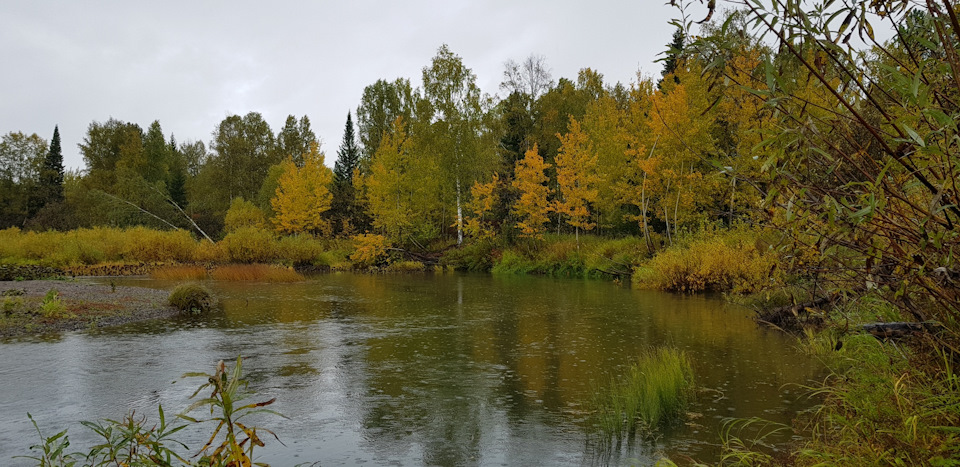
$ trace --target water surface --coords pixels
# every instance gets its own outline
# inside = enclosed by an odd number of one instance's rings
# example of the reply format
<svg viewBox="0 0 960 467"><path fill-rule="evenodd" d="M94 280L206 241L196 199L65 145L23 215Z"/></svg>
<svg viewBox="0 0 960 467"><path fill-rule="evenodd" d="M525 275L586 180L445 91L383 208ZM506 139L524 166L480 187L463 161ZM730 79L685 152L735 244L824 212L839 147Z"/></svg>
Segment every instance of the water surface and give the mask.
<svg viewBox="0 0 960 467"><path fill-rule="evenodd" d="M605 282L475 275L373 275L332 274L293 284L207 283L224 300L224 313L208 317L138 323L114 328L0 343L0 464L7 465L12 456L25 454L38 439L25 414L30 411L48 436L68 426L73 447L88 447L94 438L77 421L120 417L131 410L155 418L157 403L170 415L183 410L200 381L179 378L186 371L211 371L215 362L245 356L245 371L258 400L279 399L272 407L290 418L256 418L257 423L274 430L286 446L269 439L258 460L279 466L318 461L323 465L574 465L637 462L645 465L665 454L675 459L716 460L721 422L727 417L759 417L784 423L811 404L797 387L818 375L819 366L796 351L792 339L757 327L745 310L725 305L721 299L633 290ZM670 345L688 351L694 362L699 394L690 409L692 419L655 440L639 441L612 451L589 441L589 399L647 348ZM174 283L129 278L121 284L171 289ZM190 446L203 445L203 428L186 433Z"/></svg>

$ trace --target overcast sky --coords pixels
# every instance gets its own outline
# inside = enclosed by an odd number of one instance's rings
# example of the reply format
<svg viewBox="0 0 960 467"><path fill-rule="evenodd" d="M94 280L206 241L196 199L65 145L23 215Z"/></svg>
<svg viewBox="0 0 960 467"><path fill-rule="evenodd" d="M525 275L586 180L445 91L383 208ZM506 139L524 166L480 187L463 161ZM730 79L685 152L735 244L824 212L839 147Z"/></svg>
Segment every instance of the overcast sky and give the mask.
<svg viewBox="0 0 960 467"><path fill-rule="evenodd" d="M506 59L521 61L531 54L544 55L554 77L575 78L578 70L589 66L603 74L607 84L635 82L638 71L648 76L659 73L658 55L667 47L673 28L667 23L676 12L662 0L595 1L452 1L409 0L399 1L203 1L0 1L0 135L12 131L36 133L48 141L59 124L66 167L83 168L78 146L91 122L114 118L148 127L153 120L159 120L166 135L173 133L179 142L201 140L208 145L215 126L228 115L259 111L276 134L288 114L309 116L331 166L341 139L347 112L356 110L364 87L380 79L408 78L419 87L421 72L444 42L473 70L484 93L497 94Z"/></svg>

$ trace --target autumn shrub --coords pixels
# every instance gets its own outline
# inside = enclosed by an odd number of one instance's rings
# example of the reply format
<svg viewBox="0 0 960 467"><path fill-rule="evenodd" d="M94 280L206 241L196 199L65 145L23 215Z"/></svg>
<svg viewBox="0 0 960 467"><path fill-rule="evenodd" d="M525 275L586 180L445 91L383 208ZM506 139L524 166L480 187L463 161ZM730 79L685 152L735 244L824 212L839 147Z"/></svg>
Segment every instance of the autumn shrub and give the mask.
<svg viewBox="0 0 960 467"><path fill-rule="evenodd" d="M286 264L297 265L309 265L316 264L323 254L325 249L323 243L319 240L312 236L307 234L294 235L284 236L279 239L277 253L277 257Z"/></svg>
<svg viewBox="0 0 960 467"><path fill-rule="evenodd" d="M199 241L193 253L192 261L204 263L225 262L227 261L227 255L221 244L211 242L211 241L205 239L200 241Z"/></svg>
<svg viewBox="0 0 960 467"><path fill-rule="evenodd" d="M153 270L150 274L150 278L161 280L193 280L197 281L206 279L208 274L205 267L193 265L180 265L176 266L166 266Z"/></svg>
<svg viewBox="0 0 960 467"><path fill-rule="evenodd" d="M633 282L639 286L668 291L686 292L729 291L747 293L782 284L783 274L778 265L780 259L775 250L758 248L758 233L745 229L735 229L724 232L705 232L684 243L676 245L661 252L645 264L635 268Z"/></svg>
<svg viewBox="0 0 960 467"><path fill-rule="evenodd" d="M355 246L355 250L349 257L356 267L366 267L375 266L383 263L387 258L387 252L390 244L387 238L381 235L373 234L362 234L352 237Z"/></svg>
<svg viewBox="0 0 960 467"><path fill-rule="evenodd" d="M202 285L195 283L180 284L171 292L168 298L168 303L175 308L183 312L194 314L201 313L205 313L210 311L216 306L216 300L210 291Z"/></svg>
<svg viewBox="0 0 960 467"><path fill-rule="evenodd" d="M275 266L264 264L231 264L217 267L211 271L211 277L216 280L235 281L278 282L295 282L305 280L303 276L289 267Z"/></svg>
<svg viewBox="0 0 960 467"><path fill-rule="evenodd" d="M276 257L277 249L277 241L273 233L264 229L253 227L241 227L227 235L219 243L226 255L226 259L231 262L250 263L264 263L273 261Z"/></svg>
<svg viewBox="0 0 960 467"><path fill-rule="evenodd" d="M5 229L0 236L0 259L6 262L18 264L36 264L56 267L99 264L111 262L124 263L141 262L188 261L193 258L197 242L188 231L181 230L167 231L138 227L124 229L104 227L78 229L65 232L23 232L16 229Z"/></svg>
<svg viewBox="0 0 960 467"><path fill-rule="evenodd" d="M159 262L174 261L181 262L190 261L193 257L193 252L198 242L186 230L163 231L139 227L135 227L125 230L123 238L125 245L124 260L136 262Z"/></svg>

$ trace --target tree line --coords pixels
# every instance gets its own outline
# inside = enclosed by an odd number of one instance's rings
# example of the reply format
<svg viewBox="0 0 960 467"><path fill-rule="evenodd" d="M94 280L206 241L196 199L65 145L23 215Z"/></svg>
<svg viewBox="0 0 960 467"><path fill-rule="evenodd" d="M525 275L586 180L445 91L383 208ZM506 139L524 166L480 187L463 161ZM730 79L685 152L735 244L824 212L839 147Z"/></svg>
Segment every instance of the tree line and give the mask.
<svg viewBox="0 0 960 467"><path fill-rule="evenodd" d="M329 236L371 232L383 234L395 243L424 245L437 240L463 240L464 235L501 235L510 238L541 236L547 230L672 236L679 228L724 213L731 220L753 199L742 186L731 185L734 174L718 171L706 160L739 145L747 152L743 126L748 123L740 103L710 109L710 101L728 90L713 88L701 75L696 60L682 60L679 47L671 52L661 80L641 77L631 86L605 84L601 73L583 68L575 79L553 80L543 57L532 56L521 63L506 62L500 97L481 94L472 71L445 45L422 71L422 87L414 88L409 79L381 80L365 88L354 120L349 112L333 172L328 171L308 117L290 116L276 134L258 112L226 117L216 128L208 146L201 141L178 142L155 121L146 128L116 119L91 123L80 147L86 169L65 175L59 199L32 189L41 183L39 163L52 146L35 135L9 134L4 137L2 195L10 200L0 226L60 230L98 225L183 228L214 237L224 234L230 205L256 207L263 215L262 226L283 233L306 233ZM757 166L737 153L737 171Z"/></svg>

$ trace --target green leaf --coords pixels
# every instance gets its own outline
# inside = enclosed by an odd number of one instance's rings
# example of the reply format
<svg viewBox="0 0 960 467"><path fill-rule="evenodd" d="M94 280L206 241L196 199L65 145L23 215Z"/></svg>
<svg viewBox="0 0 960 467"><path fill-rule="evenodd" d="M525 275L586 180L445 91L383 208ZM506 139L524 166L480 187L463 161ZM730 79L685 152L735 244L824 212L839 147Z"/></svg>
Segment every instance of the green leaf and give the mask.
<svg viewBox="0 0 960 467"><path fill-rule="evenodd" d="M903 129L907 132L910 137L921 147L925 147L925 142L921 136L913 129L909 126L905 124L902 124Z"/></svg>

